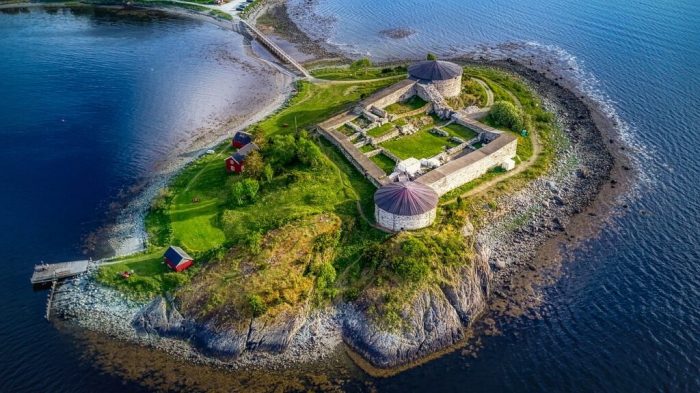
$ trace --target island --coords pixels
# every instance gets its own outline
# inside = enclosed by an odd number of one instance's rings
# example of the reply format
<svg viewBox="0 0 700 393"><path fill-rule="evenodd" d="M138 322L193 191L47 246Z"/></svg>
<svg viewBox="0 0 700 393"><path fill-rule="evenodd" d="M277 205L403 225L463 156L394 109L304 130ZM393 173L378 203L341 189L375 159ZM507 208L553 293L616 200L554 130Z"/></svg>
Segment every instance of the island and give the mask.
<svg viewBox="0 0 700 393"><path fill-rule="evenodd" d="M104 259L89 273L63 286L55 313L86 328L202 361L244 365L291 364L317 359L342 345L365 370L394 370L414 364L463 343L492 300L524 270L537 270L530 262L543 241L566 232L567 222L590 204L609 180L615 161L606 146L605 123L584 99L546 74L516 62L458 58L447 61L430 54L423 61L374 65L367 59L316 64L308 69L282 55L278 55L298 77L292 94L278 111L246 129L230 129L230 139L201 153L159 190L144 218L148 244L141 253ZM283 51L250 24L242 27L272 51Z"/></svg>

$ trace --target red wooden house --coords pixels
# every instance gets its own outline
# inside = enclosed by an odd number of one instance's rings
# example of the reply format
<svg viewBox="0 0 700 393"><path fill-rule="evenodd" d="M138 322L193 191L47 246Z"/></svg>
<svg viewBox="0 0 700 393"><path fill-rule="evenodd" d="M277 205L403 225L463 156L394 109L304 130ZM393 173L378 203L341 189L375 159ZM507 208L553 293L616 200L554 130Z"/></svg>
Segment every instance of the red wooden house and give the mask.
<svg viewBox="0 0 700 393"><path fill-rule="evenodd" d="M193 264L194 260L183 250L179 247L175 246L170 246L166 251L164 255L164 262L172 269L177 272L180 272L188 268Z"/></svg>
<svg viewBox="0 0 700 393"><path fill-rule="evenodd" d="M225 159L225 164L227 172L232 173L239 173L243 172L244 168L244 163L247 156L253 151L257 150L258 146L254 143L249 143L235 153L231 156Z"/></svg>
<svg viewBox="0 0 700 393"><path fill-rule="evenodd" d="M241 148L252 142L252 135L242 131L237 131L232 140L232 147L237 148Z"/></svg>

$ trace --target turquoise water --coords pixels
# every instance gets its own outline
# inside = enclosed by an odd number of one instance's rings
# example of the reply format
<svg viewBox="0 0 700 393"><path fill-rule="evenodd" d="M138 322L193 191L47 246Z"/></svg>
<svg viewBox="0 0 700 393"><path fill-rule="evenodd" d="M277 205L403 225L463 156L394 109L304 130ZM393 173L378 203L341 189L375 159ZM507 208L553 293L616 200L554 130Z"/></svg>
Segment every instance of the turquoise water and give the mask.
<svg viewBox="0 0 700 393"><path fill-rule="evenodd" d="M628 213L565 262L563 278L545 293L542 319L521 319L505 325L503 336L487 338L476 360L456 353L392 378L375 381L380 391L428 390L433 391L700 391L700 195L698 160L700 112L700 6L697 1L464 1L460 0L422 1L317 0L313 9L317 16L305 22L335 20L324 29L315 29L328 41L354 53L381 59L400 57L422 58L429 51L445 56L472 53L494 56L535 56L538 61L576 81L586 93L599 99L613 117L618 115L624 137L639 149L633 157L644 173ZM379 31L397 28L411 29L416 33L404 39L385 38Z"/></svg>

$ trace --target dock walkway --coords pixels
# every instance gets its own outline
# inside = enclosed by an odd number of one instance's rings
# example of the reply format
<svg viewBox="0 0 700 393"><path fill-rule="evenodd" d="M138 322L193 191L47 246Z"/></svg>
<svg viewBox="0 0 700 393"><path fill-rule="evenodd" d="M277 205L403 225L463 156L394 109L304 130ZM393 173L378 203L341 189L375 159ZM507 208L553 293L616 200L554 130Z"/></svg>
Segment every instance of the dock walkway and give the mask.
<svg viewBox="0 0 700 393"><path fill-rule="evenodd" d="M246 28L250 33L252 35L259 40L261 44L267 48L272 53L284 62L289 64L298 71L306 78L311 78L311 76L307 70L281 48L256 28L245 20L241 20L240 22L242 26Z"/></svg>
<svg viewBox="0 0 700 393"><path fill-rule="evenodd" d="M90 263L90 260L79 260L81 261L64 262L60 263L35 265L34 271L31 278L31 284L37 284L48 283L82 274L87 271Z"/></svg>

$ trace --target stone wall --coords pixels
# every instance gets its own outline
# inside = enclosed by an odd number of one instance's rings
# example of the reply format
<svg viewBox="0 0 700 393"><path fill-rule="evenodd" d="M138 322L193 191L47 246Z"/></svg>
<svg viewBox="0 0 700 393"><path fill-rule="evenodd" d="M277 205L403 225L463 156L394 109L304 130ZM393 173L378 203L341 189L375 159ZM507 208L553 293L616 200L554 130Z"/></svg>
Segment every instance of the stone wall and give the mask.
<svg viewBox="0 0 700 393"><path fill-rule="evenodd" d="M432 224L436 215L436 208L422 214L410 216L395 215L384 210L375 205L375 218L378 224L383 227L390 230L395 231L420 229L428 226Z"/></svg>
<svg viewBox="0 0 700 393"><path fill-rule="evenodd" d="M388 133L378 137L372 137L372 143L376 145L397 137L400 136L400 131L397 129L394 130Z"/></svg>
<svg viewBox="0 0 700 393"><path fill-rule="evenodd" d="M342 134L337 131L332 129L326 129L319 126L315 129L329 141L338 148L341 152L350 162L361 173L377 187L380 187L390 181L385 172L367 157Z"/></svg>
<svg viewBox="0 0 700 393"><path fill-rule="evenodd" d="M435 80L431 82L442 95L442 96L447 98L459 96L461 92L462 84L461 75L452 79L444 80Z"/></svg>
<svg viewBox="0 0 700 393"><path fill-rule="evenodd" d="M517 138L510 134L503 133L497 138L477 151L469 153L423 175L416 179L416 182L429 186L435 190L439 195L443 195L448 192L483 175L490 169L502 165L507 159L515 157L517 145Z"/></svg>
<svg viewBox="0 0 700 393"><path fill-rule="evenodd" d="M373 106L382 109L389 105L409 98L415 94L414 87L417 82L409 79L406 79L384 89L383 89L360 102L360 106L364 108L370 108Z"/></svg>
<svg viewBox="0 0 700 393"><path fill-rule="evenodd" d="M444 119L450 118L455 113L435 86L431 83L419 83L415 85L415 92L420 98L433 104L430 110L438 116Z"/></svg>

